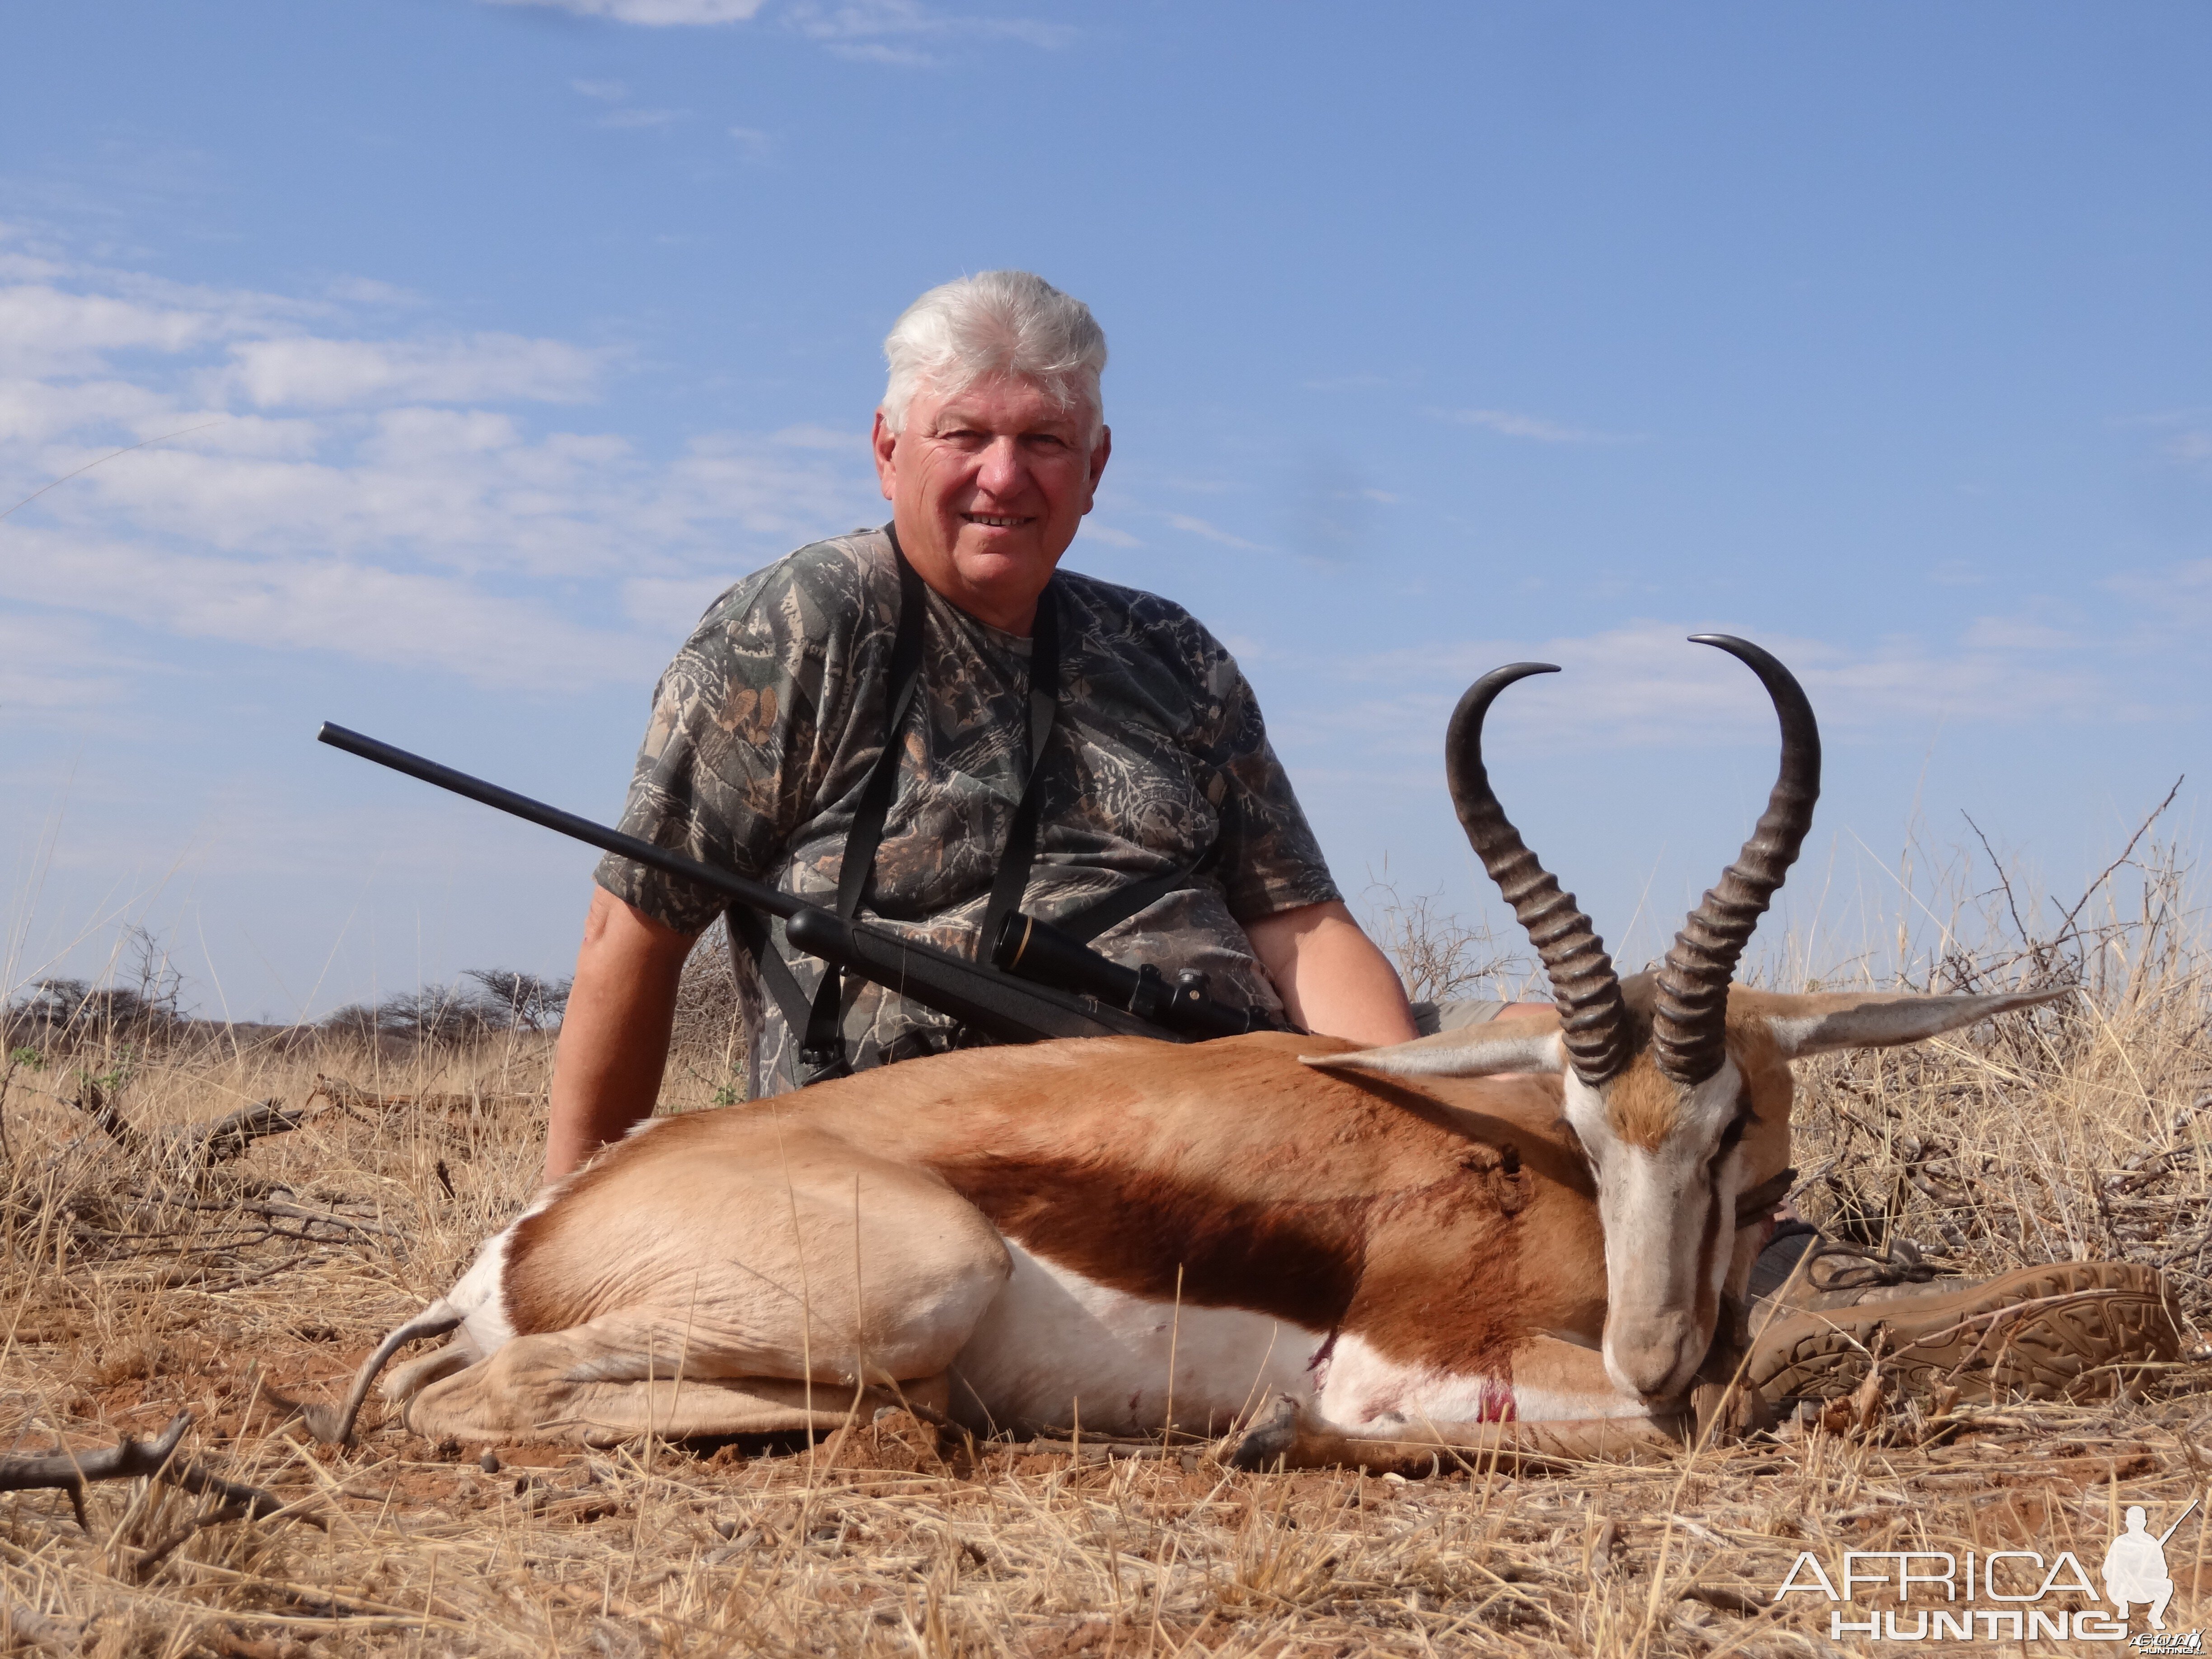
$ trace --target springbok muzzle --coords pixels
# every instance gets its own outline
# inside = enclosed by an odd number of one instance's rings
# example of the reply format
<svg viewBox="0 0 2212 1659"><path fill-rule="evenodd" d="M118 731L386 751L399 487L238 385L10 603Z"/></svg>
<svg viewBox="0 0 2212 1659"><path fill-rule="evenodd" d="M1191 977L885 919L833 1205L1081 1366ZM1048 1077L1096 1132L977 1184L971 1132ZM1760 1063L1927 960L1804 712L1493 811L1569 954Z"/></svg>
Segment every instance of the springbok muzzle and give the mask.
<svg viewBox="0 0 2212 1659"><path fill-rule="evenodd" d="M1686 1393L1711 1342L1711 1331L1702 1328L1692 1310L1680 1309L1608 1322L1602 1349L1608 1374L1621 1389L1650 1401L1673 1401Z"/></svg>

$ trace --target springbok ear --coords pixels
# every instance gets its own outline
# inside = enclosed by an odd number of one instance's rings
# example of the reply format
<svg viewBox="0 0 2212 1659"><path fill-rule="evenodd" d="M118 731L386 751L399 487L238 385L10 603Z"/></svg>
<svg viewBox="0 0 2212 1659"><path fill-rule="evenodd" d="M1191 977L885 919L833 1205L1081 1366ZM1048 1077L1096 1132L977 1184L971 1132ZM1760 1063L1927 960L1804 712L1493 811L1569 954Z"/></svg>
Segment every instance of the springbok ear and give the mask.
<svg viewBox="0 0 2212 1659"><path fill-rule="evenodd" d="M1839 1049L1893 1046L1917 1042L1996 1015L2046 1003L2073 993L2069 989L2005 995L1921 995L1887 994L1824 994L1792 996L1771 994L1759 997L1755 1006L1784 1057L1790 1059Z"/></svg>
<svg viewBox="0 0 2212 1659"><path fill-rule="evenodd" d="M1333 1054L1300 1056L1301 1063L1322 1069L1353 1071L1395 1077L1478 1077L1509 1073L1560 1073L1565 1068L1565 1053L1559 1028L1547 1018L1516 1018L1489 1022L1395 1045Z"/></svg>

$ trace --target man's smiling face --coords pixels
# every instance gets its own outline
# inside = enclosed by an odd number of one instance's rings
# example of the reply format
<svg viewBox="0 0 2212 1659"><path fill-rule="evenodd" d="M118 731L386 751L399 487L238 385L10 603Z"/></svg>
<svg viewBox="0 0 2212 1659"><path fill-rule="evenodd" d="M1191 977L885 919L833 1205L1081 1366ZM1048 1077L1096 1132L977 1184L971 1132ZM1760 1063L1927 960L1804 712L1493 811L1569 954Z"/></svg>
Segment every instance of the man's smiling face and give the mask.
<svg viewBox="0 0 2212 1659"><path fill-rule="evenodd" d="M902 430L892 434L878 411L872 442L884 495L891 501L902 549L924 580L944 597L993 626L1024 635L1030 631L1036 600L1091 506L1110 449L1110 434L1103 425L1092 429L1091 411L1079 402L1063 408L1050 392L1024 380L998 376L945 395L925 381L912 395Z"/></svg>

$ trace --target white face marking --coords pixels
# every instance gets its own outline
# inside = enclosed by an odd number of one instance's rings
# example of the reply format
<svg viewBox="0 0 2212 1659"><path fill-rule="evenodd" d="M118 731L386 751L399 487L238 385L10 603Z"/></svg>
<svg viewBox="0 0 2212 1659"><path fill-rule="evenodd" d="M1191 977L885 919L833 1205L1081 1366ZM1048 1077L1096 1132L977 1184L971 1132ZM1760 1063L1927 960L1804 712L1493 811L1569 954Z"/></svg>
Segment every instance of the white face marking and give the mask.
<svg viewBox="0 0 2212 1659"><path fill-rule="evenodd" d="M1690 1093L1672 1130L1654 1150L1632 1146L1613 1131L1601 1097L1571 1073L1565 1079L1565 1109L1595 1174L1607 1274L1607 1306L1603 1348L1607 1372L1620 1389L1649 1398L1672 1398L1685 1391L1712 1340L1714 1316L1735 1248L1734 1208L1743 1176L1743 1159L1729 1131L1738 1123L1742 1079L1732 1059Z"/></svg>

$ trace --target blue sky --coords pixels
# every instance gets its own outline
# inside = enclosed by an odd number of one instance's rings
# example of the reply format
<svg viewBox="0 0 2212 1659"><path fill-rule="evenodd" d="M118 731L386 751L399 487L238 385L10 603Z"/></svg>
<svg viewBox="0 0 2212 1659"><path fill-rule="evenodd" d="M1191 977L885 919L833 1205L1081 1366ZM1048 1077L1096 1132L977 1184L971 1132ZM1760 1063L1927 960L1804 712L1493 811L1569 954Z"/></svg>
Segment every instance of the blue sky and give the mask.
<svg viewBox="0 0 2212 1659"><path fill-rule="evenodd" d="M1681 636L1717 627L1761 640L1801 670L1829 733L1828 789L1791 916L1838 930L1915 830L1938 849L1985 829L2002 856L2059 888L2079 884L2184 771L2183 832L2205 766L2212 588L2212 15L2201 7L1063 5L686 0L165 4L9 9L14 82L0 108L0 509L124 445L161 440L57 485L0 521L0 811L10 979L97 967L125 920L168 938L204 1007L282 1017L493 963L562 972L573 954L590 855L313 745L315 723L335 718L592 814L615 816L655 672L714 592L813 536L881 520L863 442L888 324L920 289L964 270L1025 265L1091 301L1109 334L1114 464L1072 564L1183 600L1238 651L1344 886L1380 871L1473 915L1491 903L1442 793L1442 721L1475 673L1532 654L1569 667L1500 705L1494 772L1522 829L1632 962L1653 955L1747 830L1771 772L1771 721L1744 672Z"/></svg>

